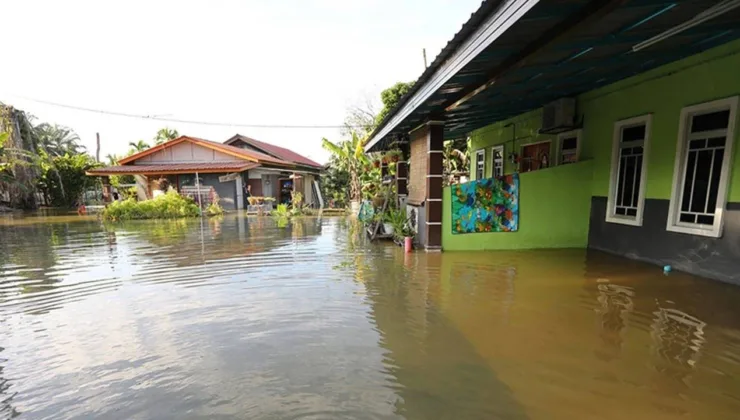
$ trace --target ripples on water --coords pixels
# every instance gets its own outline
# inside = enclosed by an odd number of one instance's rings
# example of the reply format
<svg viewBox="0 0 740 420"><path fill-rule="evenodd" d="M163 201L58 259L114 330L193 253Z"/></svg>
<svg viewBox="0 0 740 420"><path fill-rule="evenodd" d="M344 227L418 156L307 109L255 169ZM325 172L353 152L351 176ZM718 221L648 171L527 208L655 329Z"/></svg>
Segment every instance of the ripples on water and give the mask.
<svg viewBox="0 0 740 420"><path fill-rule="evenodd" d="M740 408L740 288L675 273L665 277L657 267L581 250L405 255L394 246L365 243L357 228L338 218L308 218L281 229L269 219L230 215L222 219L148 222L106 226L89 217L0 218L0 419L129 418L241 418L574 419L736 418Z"/></svg>

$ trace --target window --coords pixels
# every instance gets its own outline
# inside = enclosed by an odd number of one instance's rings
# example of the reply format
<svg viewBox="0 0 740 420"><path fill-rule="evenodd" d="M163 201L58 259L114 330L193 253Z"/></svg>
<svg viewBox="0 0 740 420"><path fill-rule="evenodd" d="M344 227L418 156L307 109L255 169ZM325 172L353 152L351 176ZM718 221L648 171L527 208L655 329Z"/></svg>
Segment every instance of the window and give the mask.
<svg viewBox="0 0 740 420"><path fill-rule="evenodd" d="M483 179L485 177L484 173L485 159L485 150L478 150L476 153L475 165L475 169L476 179L477 180Z"/></svg>
<svg viewBox="0 0 740 420"><path fill-rule="evenodd" d="M638 226L642 226L643 211L645 196L645 184L647 176L647 163L652 115L646 115L616 122L614 128L610 184L607 206L606 221Z"/></svg>
<svg viewBox="0 0 740 420"><path fill-rule="evenodd" d="M520 172L528 172L546 168L549 167L550 140L548 141L525 145L521 145Z"/></svg>
<svg viewBox="0 0 740 420"><path fill-rule="evenodd" d="M682 109L679 125L679 131L667 230L672 231L714 237L721 237L724 208L726 204L726 198L732 154L732 147L738 97L732 97Z"/></svg>
<svg viewBox="0 0 740 420"><path fill-rule="evenodd" d="M492 177L500 177L504 175L504 146L502 145L492 147L491 154L491 159Z"/></svg>
<svg viewBox="0 0 740 420"><path fill-rule="evenodd" d="M558 164L561 165L573 163L577 162L579 157L581 138L581 130L576 130L558 135Z"/></svg>

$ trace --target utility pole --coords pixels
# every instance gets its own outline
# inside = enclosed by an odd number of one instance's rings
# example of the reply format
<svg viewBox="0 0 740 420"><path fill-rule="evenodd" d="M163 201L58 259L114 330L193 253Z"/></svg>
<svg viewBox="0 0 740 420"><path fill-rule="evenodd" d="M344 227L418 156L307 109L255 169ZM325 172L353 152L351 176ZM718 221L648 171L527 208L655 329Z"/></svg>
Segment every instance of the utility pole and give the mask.
<svg viewBox="0 0 740 420"><path fill-rule="evenodd" d="M99 162L100 162L100 137L98 132L96 132L96 161Z"/></svg>
<svg viewBox="0 0 740 420"><path fill-rule="evenodd" d="M426 69L428 67L427 60L426 50L427 49L423 48L423 52L424 68Z"/></svg>

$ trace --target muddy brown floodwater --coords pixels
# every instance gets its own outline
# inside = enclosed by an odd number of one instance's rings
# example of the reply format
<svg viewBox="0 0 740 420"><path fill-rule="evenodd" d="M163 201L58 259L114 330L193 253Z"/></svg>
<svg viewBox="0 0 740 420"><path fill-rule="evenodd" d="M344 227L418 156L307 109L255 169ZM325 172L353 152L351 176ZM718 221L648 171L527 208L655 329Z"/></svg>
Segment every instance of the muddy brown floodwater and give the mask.
<svg viewBox="0 0 740 420"><path fill-rule="evenodd" d="M740 288L675 272L665 277L660 268L585 250L404 254L395 246L367 243L354 226L340 218L306 218L280 229L271 219L229 215L219 220L151 221L105 226L92 217L18 215L0 217L0 419L298 419L675 419L737 419L740 414Z"/></svg>

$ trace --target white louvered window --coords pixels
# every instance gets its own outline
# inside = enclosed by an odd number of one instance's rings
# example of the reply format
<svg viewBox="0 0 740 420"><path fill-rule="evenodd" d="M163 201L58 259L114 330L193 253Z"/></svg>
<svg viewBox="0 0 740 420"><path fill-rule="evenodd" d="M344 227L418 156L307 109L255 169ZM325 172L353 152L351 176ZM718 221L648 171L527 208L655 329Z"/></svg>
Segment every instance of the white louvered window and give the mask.
<svg viewBox="0 0 740 420"><path fill-rule="evenodd" d="M667 229L673 231L715 237L721 236L721 220L725 206L732 149L733 132L738 98L734 97L700 105L684 108L681 114L676 162L674 169L674 181Z"/></svg>
<svg viewBox="0 0 740 420"><path fill-rule="evenodd" d="M492 147L491 154L491 159L492 177L500 177L504 175L504 146L502 145Z"/></svg>
<svg viewBox="0 0 740 420"><path fill-rule="evenodd" d="M481 149L476 152L475 164L475 168L476 180L482 179L486 176L484 174L485 162L485 150Z"/></svg>
<svg viewBox="0 0 740 420"><path fill-rule="evenodd" d="M606 218L608 222L625 224L638 226L642 225L644 203L645 197L645 186L647 174L647 156L651 126L651 115L647 115L620 121L615 124L613 139L611 171L610 184Z"/></svg>

